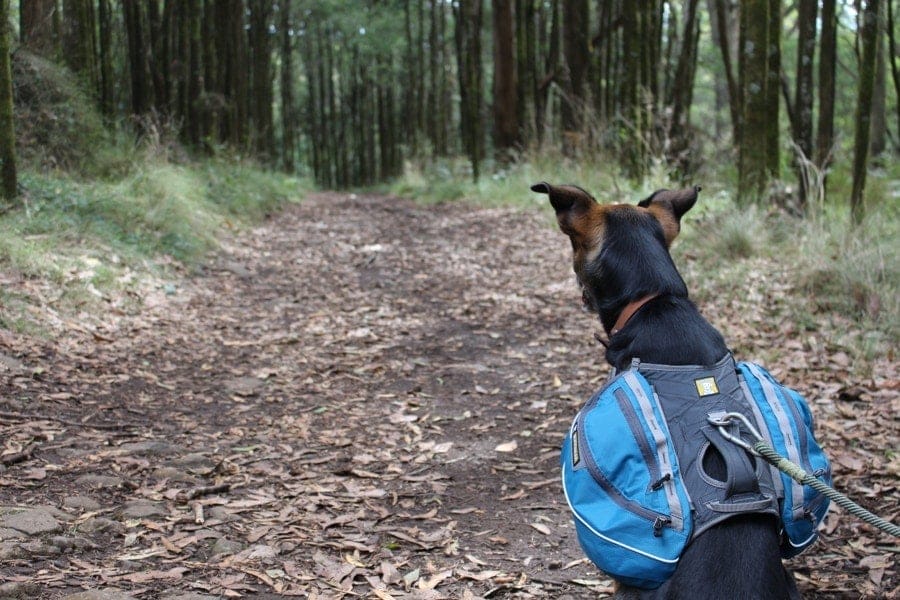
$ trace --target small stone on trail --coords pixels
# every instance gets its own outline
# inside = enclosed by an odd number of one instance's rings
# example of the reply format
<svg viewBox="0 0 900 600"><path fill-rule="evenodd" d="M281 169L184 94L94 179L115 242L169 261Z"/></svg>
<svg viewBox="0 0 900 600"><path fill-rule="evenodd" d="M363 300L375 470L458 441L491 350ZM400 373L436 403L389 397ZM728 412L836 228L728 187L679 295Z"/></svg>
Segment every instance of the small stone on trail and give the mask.
<svg viewBox="0 0 900 600"><path fill-rule="evenodd" d="M130 456L132 455L141 456L162 456L172 454L176 452L177 448L173 445L167 442L159 440L148 440L145 441L122 444L118 449L119 453Z"/></svg>
<svg viewBox="0 0 900 600"><path fill-rule="evenodd" d="M89 474L78 477L75 481L76 484L83 487L98 488L108 488L117 487L122 484L122 479L118 477L112 476Z"/></svg>
<svg viewBox="0 0 900 600"><path fill-rule="evenodd" d="M121 512L122 516L128 518L143 518L168 514L164 507L157 503L141 500L127 503Z"/></svg>
<svg viewBox="0 0 900 600"><path fill-rule="evenodd" d="M60 524L47 510L41 509L27 509L20 512L8 512L0 521L0 526L17 530L30 535L55 532L60 530Z"/></svg>
<svg viewBox="0 0 900 600"><path fill-rule="evenodd" d="M102 590L90 590L69 595L64 596L62 600L135 600L135 597L121 590L111 588Z"/></svg>
<svg viewBox="0 0 900 600"><path fill-rule="evenodd" d="M92 511L100 509L100 504L92 498L85 496L69 496L64 499L62 505L66 508L76 509L84 511Z"/></svg>
<svg viewBox="0 0 900 600"><path fill-rule="evenodd" d="M125 531L125 526L120 522L103 517L93 517L80 524L79 529L81 532L90 534L94 533L109 532L122 535Z"/></svg>
<svg viewBox="0 0 900 600"><path fill-rule="evenodd" d="M8 582L6 583L0 583L0 600L24 599L37 597L40 593L40 588L37 584L30 583Z"/></svg>
<svg viewBox="0 0 900 600"><path fill-rule="evenodd" d="M212 556L227 555L234 554L241 551L244 547L240 542L232 541L224 537L221 537L216 540L212 547L211 552Z"/></svg>

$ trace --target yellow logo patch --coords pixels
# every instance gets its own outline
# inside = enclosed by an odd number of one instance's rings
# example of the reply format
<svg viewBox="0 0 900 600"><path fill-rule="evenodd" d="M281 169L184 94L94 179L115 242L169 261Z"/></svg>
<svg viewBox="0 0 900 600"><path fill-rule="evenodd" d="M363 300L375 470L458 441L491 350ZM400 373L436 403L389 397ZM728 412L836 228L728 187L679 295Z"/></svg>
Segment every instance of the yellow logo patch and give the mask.
<svg viewBox="0 0 900 600"><path fill-rule="evenodd" d="M707 377L695 380L695 384L699 395L701 397L718 394L719 390L714 377Z"/></svg>

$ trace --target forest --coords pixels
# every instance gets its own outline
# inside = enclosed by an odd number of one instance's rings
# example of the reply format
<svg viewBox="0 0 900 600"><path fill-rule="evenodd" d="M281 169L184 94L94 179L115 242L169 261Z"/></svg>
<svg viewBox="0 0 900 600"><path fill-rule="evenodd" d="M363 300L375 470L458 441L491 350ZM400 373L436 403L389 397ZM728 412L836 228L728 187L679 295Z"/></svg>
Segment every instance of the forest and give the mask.
<svg viewBox="0 0 900 600"><path fill-rule="evenodd" d="M579 185L602 204L635 203L666 187L700 195L683 219L669 252L693 303L737 359L757 362L806 399L837 490L890 522L900 514L900 360L900 50L900 0L0 0L0 238L0 599L85 600L276 598L343 599L605 598L614 595L617 583L584 557L560 479L560 449L577 413L609 376L603 331L573 273L572 249L539 183ZM896 538L832 504L810 549L782 562L806 598L891 598L900 594Z"/></svg>
<svg viewBox="0 0 900 600"><path fill-rule="evenodd" d="M125 123L140 136L148 129L172 131L187 148L211 154L224 147L273 168L311 174L320 186L343 188L370 185L403 175L405 165L465 155L473 179L548 150L573 159L611 160L626 177L639 180L660 161L673 179L686 181L717 156L732 156L738 197L748 202L780 196L770 185L781 181L791 189L779 193L798 210L825 195L827 173L837 166L848 170L853 182L848 202L855 216L862 216L867 166L891 161L900 146L895 3L827 0L692 1L484 0L246 1L131 2L34 0L21 2L13 58L24 52L65 63L78 77L108 123Z"/></svg>

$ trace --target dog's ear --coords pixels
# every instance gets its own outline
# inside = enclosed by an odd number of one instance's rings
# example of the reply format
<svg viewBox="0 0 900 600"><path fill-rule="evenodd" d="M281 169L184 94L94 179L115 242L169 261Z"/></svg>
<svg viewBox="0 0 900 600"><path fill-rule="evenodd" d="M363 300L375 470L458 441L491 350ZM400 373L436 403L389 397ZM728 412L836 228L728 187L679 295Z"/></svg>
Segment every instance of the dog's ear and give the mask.
<svg viewBox="0 0 900 600"><path fill-rule="evenodd" d="M548 194L550 202L556 212L558 222L561 230L573 238L582 234L578 222L594 208L598 206L596 200L586 191L578 186L570 185L552 185L546 182L542 182L531 186L531 190L538 193Z"/></svg>
<svg viewBox="0 0 900 600"><path fill-rule="evenodd" d="M701 190L701 186L696 185L691 188L676 190L661 189L656 191L647 198L639 202L638 206L649 210L661 224L665 235L666 242L669 246L680 231L680 218L693 207Z"/></svg>

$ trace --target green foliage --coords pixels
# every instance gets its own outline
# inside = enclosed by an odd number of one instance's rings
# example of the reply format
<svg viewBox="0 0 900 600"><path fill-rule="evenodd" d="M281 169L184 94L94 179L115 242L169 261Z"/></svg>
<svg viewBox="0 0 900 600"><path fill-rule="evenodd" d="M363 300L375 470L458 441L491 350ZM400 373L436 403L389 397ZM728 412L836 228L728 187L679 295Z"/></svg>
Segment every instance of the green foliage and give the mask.
<svg viewBox="0 0 900 600"><path fill-rule="evenodd" d="M43 167L87 170L97 159L98 150L108 147L110 137L92 100L84 91L75 76L67 69L32 53L23 47L14 51L12 60L17 146L21 164L39 165Z"/></svg>
<svg viewBox="0 0 900 600"><path fill-rule="evenodd" d="M298 199L306 188L302 182L282 174L263 171L249 164L223 158L178 165L145 156L145 161L134 164L124 177L80 182L63 173L23 173L23 207L0 215L0 270L53 287L53 308L64 313L79 307L90 306L111 293L140 286L147 277L163 277L168 263L175 261L190 268L200 264L215 247L224 231L259 219L290 200ZM26 316L29 303L45 304L48 300L7 293L0 303L0 326L38 334L40 326ZM135 291L122 302L140 301L140 294Z"/></svg>

